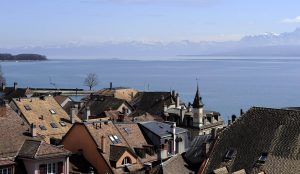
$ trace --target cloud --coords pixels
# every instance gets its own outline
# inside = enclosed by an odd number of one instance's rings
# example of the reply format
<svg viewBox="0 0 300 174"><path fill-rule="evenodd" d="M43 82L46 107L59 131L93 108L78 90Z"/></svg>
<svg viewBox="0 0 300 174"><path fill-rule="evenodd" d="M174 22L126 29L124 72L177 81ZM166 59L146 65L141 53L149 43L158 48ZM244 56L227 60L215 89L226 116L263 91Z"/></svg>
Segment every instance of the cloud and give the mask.
<svg viewBox="0 0 300 174"><path fill-rule="evenodd" d="M300 23L300 16L298 16L294 18L287 18L282 20L281 23Z"/></svg>

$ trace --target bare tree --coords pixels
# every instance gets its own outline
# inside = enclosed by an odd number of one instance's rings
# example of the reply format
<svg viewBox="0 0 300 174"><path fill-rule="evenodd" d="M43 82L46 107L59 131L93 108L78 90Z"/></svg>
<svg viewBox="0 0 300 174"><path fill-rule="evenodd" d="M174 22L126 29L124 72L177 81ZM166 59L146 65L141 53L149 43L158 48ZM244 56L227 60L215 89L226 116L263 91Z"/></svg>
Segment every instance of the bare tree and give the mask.
<svg viewBox="0 0 300 174"><path fill-rule="evenodd" d="M6 80L4 76L4 73L2 71L2 67L0 64L0 86L2 84L6 84Z"/></svg>
<svg viewBox="0 0 300 174"><path fill-rule="evenodd" d="M89 73L85 79L84 81L84 85L89 87L90 90L97 85L98 85L99 82L98 79L97 75L94 73Z"/></svg>

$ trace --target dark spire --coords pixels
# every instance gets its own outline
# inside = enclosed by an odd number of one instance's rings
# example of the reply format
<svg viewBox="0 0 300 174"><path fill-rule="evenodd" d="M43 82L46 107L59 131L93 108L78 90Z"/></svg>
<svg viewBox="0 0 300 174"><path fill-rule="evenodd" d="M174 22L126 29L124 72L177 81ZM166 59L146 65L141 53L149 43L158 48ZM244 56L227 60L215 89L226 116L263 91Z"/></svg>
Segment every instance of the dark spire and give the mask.
<svg viewBox="0 0 300 174"><path fill-rule="evenodd" d="M192 107L193 105L193 108L199 108L203 107L202 98L200 97L198 83L197 84L197 89L193 103Z"/></svg>

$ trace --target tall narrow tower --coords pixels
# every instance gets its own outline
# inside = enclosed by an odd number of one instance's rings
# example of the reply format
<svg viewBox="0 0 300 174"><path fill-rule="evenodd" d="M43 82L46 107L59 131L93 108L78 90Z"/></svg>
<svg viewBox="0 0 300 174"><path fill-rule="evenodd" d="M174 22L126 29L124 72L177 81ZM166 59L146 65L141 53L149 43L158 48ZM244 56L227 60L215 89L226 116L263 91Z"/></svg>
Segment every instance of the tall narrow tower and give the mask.
<svg viewBox="0 0 300 174"><path fill-rule="evenodd" d="M193 107L193 127L198 127L199 129L202 125L203 127L203 118L204 114L203 107L204 106L202 102L202 98L200 97L198 83L197 85L197 89L194 100L192 105Z"/></svg>

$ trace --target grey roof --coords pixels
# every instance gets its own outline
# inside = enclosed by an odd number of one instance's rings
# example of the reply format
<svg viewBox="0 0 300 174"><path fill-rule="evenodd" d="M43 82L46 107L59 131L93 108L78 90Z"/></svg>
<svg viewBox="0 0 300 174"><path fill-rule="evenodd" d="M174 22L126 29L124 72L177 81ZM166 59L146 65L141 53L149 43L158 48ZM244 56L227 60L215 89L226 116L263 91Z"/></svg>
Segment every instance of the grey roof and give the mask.
<svg viewBox="0 0 300 174"><path fill-rule="evenodd" d="M57 147L53 145L48 144L45 142L38 140L26 140L22 146L19 152L18 156L22 158L37 159L42 158L57 157L66 156L70 155L70 152L62 148Z"/></svg>
<svg viewBox="0 0 300 174"><path fill-rule="evenodd" d="M171 125L170 124L154 121L149 121L147 122L141 122L140 125L141 125L150 131L159 136L162 138L167 137L172 135L173 129ZM176 133L177 135L180 134L187 132L188 130L182 128L176 127Z"/></svg>
<svg viewBox="0 0 300 174"><path fill-rule="evenodd" d="M300 173L300 154L299 147L300 141L299 137L300 133L300 111L279 109L262 108L254 107L244 114L238 120L222 131L217 140L207 163L204 173L210 173L214 170L226 166L229 172L233 172L245 169L246 173L256 173L263 171L266 173ZM237 152L235 157L230 161L226 162L224 159L226 152L233 147ZM266 162L262 165L257 165L257 161L263 152L268 153Z"/></svg>
<svg viewBox="0 0 300 174"><path fill-rule="evenodd" d="M174 174L178 173L179 174L189 174L194 173L194 172L188 165L185 161L182 155L178 154L178 155L172 157L163 164L163 174Z"/></svg>
<svg viewBox="0 0 300 174"><path fill-rule="evenodd" d="M211 143L212 141L212 136L209 134L205 135L196 136L191 143L191 144L190 148L186 151L185 156L186 159L190 162L194 164L200 163L203 159L204 161L203 150L203 144L206 143Z"/></svg>

